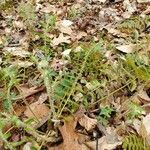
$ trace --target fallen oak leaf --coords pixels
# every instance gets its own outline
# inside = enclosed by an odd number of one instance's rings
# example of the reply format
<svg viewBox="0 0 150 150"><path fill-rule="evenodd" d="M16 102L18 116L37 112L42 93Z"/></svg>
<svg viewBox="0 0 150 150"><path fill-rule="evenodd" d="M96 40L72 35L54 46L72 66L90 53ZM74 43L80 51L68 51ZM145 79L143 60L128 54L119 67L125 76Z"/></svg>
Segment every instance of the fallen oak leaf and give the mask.
<svg viewBox="0 0 150 150"><path fill-rule="evenodd" d="M47 13L52 13L50 12L56 13L58 10L55 6L51 5L47 5L41 9L40 12Z"/></svg>
<svg viewBox="0 0 150 150"><path fill-rule="evenodd" d="M22 150L31 150L32 144L33 143L28 142L23 146Z"/></svg>
<svg viewBox="0 0 150 150"><path fill-rule="evenodd" d="M142 12L141 16L143 15L147 15L150 14L150 6L148 6L146 10L143 12Z"/></svg>
<svg viewBox="0 0 150 150"><path fill-rule="evenodd" d="M0 37L0 44L1 46L4 42L2 37Z"/></svg>
<svg viewBox="0 0 150 150"><path fill-rule="evenodd" d="M64 36L62 32L57 39L56 36L52 41L52 45L55 46L57 46L62 43L68 43L68 44L72 41L68 40L70 39L70 36Z"/></svg>
<svg viewBox="0 0 150 150"><path fill-rule="evenodd" d="M62 32L60 33L64 33L70 35L72 34L72 30L70 26L74 23L69 20L62 20L57 22L56 23L56 28L60 31Z"/></svg>
<svg viewBox="0 0 150 150"><path fill-rule="evenodd" d="M117 46L116 49L122 52L127 53L132 53L136 50L137 46L136 44L128 44L130 45L125 45Z"/></svg>
<svg viewBox="0 0 150 150"><path fill-rule="evenodd" d="M77 123L75 119L73 119L75 118L71 116L69 117L64 121L64 125L60 127L59 128L59 129L61 133L63 138L62 149L63 150L78 150L82 149L82 145L79 142L79 137L77 133L75 131L76 123Z"/></svg>
<svg viewBox="0 0 150 150"><path fill-rule="evenodd" d="M71 35L73 31L72 31L71 27L69 27L57 26L57 28L61 33L65 33L66 34Z"/></svg>
<svg viewBox="0 0 150 150"><path fill-rule="evenodd" d="M87 36L87 33L82 31L79 31L76 36L76 39L79 40L82 38Z"/></svg>

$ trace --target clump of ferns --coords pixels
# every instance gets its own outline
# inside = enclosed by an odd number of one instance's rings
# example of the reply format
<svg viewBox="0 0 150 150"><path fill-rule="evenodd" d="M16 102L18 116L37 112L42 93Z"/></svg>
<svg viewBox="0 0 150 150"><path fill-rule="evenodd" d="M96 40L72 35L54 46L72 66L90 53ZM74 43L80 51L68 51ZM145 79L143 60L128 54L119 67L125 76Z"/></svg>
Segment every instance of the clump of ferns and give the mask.
<svg viewBox="0 0 150 150"><path fill-rule="evenodd" d="M101 47L100 43L93 43L88 47L90 48L83 48L83 51L82 51L77 54L79 56L75 57L78 59L72 59L72 55L71 58L71 63L73 62L72 70L71 72L73 73L69 73L66 77L65 75L60 81L62 82L59 82L59 86L56 86L59 90L60 91L56 93L59 94L61 95L59 95L62 102L61 105L62 103L61 109L58 114L60 114L57 116L60 116L68 104L76 105L76 104L72 98L74 95L78 87L77 85L78 85L86 69L86 64L87 64L89 59L94 52L101 48ZM63 90L65 90L65 95L63 91ZM63 97L63 98L60 97L64 96ZM56 92L56 90L54 91ZM61 93L60 92L61 90Z"/></svg>
<svg viewBox="0 0 150 150"><path fill-rule="evenodd" d="M86 98L84 100L84 104L86 105L90 104L90 102L98 100L98 99L107 95L109 90L110 91L115 90L121 86L121 82L120 78L124 78L125 76L122 72L118 65L118 68L114 67L108 63L107 64L107 59L104 57L101 43L99 43L95 49L96 50L93 50L89 56L85 65L85 68L82 74L82 77L88 82L92 82L93 80L97 80L98 83L99 81L99 86L94 89L91 90L91 91L86 88L84 88L82 93L85 95L86 95ZM72 63L76 65L72 66L75 68L78 68L82 63L86 50L85 48L84 50L77 53L73 53L71 57ZM120 81L120 83L118 83L117 87L112 88L110 89L106 87L110 87L110 83L116 81ZM119 71L119 75L118 73Z"/></svg>
<svg viewBox="0 0 150 150"><path fill-rule="evenodd" d="M130 70L132 70L133 75L139 80L137 81L149 81L150 77L150 69L149 65L147 65L144 59L140 59L139 55L138 54L134 54L130 55L131 54L127 55L124 62L124 66L127 71Z"/></svg>
<svg viewBox="0 0 150 150"><path fill-rule="evenodd" d="M123 142L122 148L124 149L122 150L149 150L150 148L150 147L143 138L133 134L128 134L130 135L126 136Z"/></svg>
<svg viewBox="0 0 150 150"><path fill-rule="evenodd" d="M78 69L81 65L85 56L87 51L88 51L90 46L92 46L91 47L95 45L95 47L91 52L89 56L85 65L85 68L83 72L83 76L89 77L89 81L90 79L94 79L96 78L100 75L100 71L101 69L104 65L107 66L104 64L105 60L103 53L104 51L102 47L103 43L100 41L101 42L97 43L92 42L91 45L88 45L88 47L83 45L83 49L82 47L81 51L77 52L72 52L71 55L71 63L73 64L72 67L73 69L78 70Z"/></svg>

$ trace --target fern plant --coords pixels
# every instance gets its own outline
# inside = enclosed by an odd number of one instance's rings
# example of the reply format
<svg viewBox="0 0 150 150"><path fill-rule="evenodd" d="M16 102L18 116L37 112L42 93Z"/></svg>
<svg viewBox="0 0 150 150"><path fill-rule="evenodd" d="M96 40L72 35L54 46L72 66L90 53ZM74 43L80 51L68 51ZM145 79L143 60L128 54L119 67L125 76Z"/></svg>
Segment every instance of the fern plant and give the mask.
<svg viewBox="0 0 150 150"><path fill-rule="evenodd" d="M72 87L73 83L75 79L75 76L71 74L67 73L68 74L65 74L59 82L57 80L57 83L54 87L54 93L55 99L60 100L64 101L62 100L66 97L65 96L69 95L68 94L68 93Z"/></svg>
<svg viewBox="0 0 150 150"><path fill-rule="evenodd" d="M103 125L107 125L108 124L108 120L111 116L111 115L114 110L114 109L109 106L105 106L107 107L101 108L101 111L98 117L97 118Z"/></svg>
<svg viewBox="0 0 150 150"><path fill-rule="evenodd" d="M125 139L124 138L123 145L122 146L123 150L150 150L150 146L147 145L142 138L137 136L133 134L128 135Z"/></svg>

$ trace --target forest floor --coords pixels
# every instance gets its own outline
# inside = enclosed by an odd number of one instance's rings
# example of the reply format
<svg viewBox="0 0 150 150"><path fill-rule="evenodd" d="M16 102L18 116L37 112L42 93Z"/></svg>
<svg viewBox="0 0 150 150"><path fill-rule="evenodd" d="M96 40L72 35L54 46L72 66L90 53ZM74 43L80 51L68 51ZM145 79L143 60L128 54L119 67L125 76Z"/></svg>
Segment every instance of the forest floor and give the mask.
<svg viewBox="0 0 150 150"><path fill-rule="evenodd" d="M0 0L0 101L0 150L104 150L150 150L150 4L150 0L27 0Z"/></svg>

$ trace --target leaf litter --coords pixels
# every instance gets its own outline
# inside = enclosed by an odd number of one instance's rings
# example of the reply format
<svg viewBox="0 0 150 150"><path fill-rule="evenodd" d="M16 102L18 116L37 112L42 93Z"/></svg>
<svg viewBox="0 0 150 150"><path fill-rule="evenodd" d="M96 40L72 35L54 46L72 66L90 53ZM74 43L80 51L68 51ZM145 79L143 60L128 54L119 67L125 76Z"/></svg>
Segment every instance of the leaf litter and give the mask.
<svg viewBox="0 0 150 150"><path fill-rule="evenodd" d="M131 133L145 140L150 145L149 113L150 103L149 97L150 93L149 88L145 86L149 80L145 82L145 80L150 78L148 69L149 63L148 59L141 59L147 57L149 52L149 45L147 41L149 32L149 21L145 21L149 14L148 0L140 0L134 1L125 0L121 1L93 0L80 0L72 1L68 0L60 1L42 1L38 0L28 3L24 2L26 7L25 12L23 7L19 11L18 3L10 1L10 6L4 5L9 8L13 4L12 10L0 11L0 50L1 48L0 57L0 75L2 84L0 88L0 103L2 106L0 111L2 114L8 102L12 101L14 110L13 114L6 115L7 119L11 115L16 115L23 123L18 121L13 118L11 127L5 133L2 129L6 118L1 115L0 136L2 143L0 140L0 148L5 149L9 149L9 145L14 146L13 142L16 140L20 142L15 148L22 149L53 149L76 150L80 149L87 150L91 149L95 150L106 150L121 149L125 138ZM15 85L16 77L10 73L4 74L9 65L17 68L20 74L17 78L21 79L19 84ZM52 100L54 103L55 117L52 116L51 104ZM43 64L40 71L38 66L43 59L47 61L46 65ZM90 50L93 43L95 44L92 53L88 54L83 52ZM37 58L33 52L41 52L40 57ZM26 138L25 142L21 143L20 135ZM29 132L29 128L28 123L35 131ZM23 134L20 132L19 122L22 126ZM31 13L31 17L26 16L26 11ZM85 60L89 63L81 63L84 59L85 54ZM98 43L99 39L101 39L98 47L95 43ZM49 94L45 93L45 89L48 89ZM77 80L71 80L78 75ZM145 87L141 90L140 88L141 84ZM135 63L131 58L131 56L135 58ZM32 78L35 85L26 86L33 83ZM126 83L129 78L130 84ZM34 139L38 135L37 141ZM71 92L68 90L71 86ZM9 131L10 135L6 136ZM77 71L77 67L81 72ZM1 104L6 100L5 104ZM83 111L80 107L84 107ZM116 76L115 71L118 71ZM52 137L53 140L48 140ZM132 144L129 141L128 145ZM13 125L14 121L16 126ZM102 65L99 69L100 64Z"/></svg>

